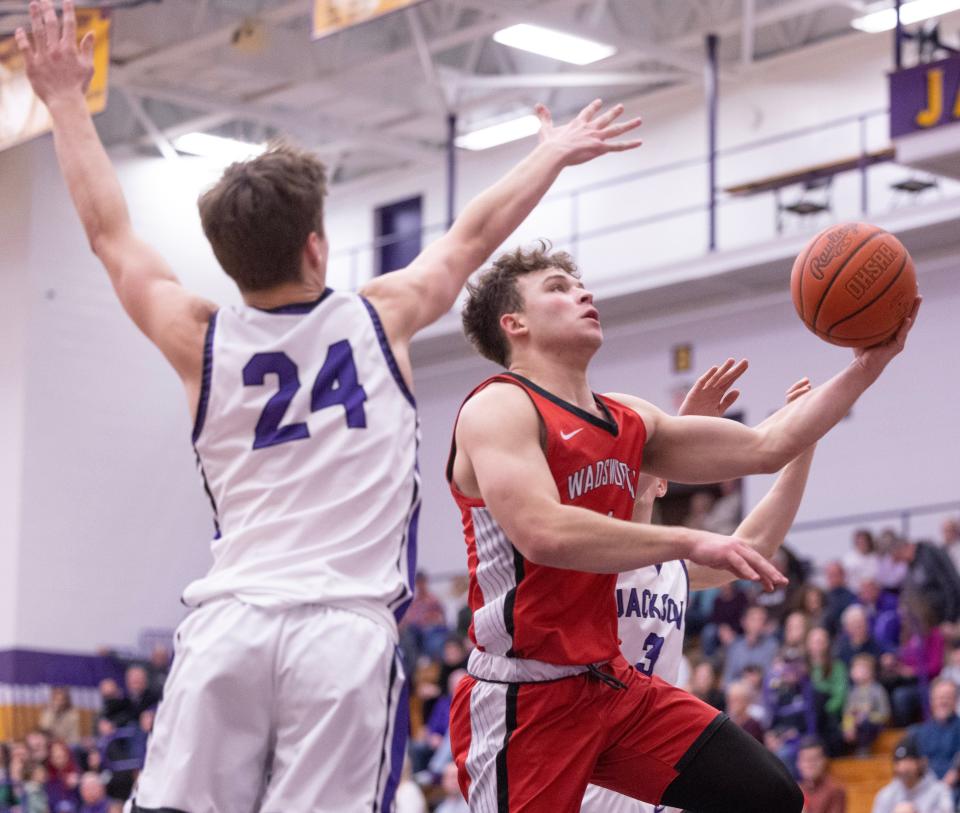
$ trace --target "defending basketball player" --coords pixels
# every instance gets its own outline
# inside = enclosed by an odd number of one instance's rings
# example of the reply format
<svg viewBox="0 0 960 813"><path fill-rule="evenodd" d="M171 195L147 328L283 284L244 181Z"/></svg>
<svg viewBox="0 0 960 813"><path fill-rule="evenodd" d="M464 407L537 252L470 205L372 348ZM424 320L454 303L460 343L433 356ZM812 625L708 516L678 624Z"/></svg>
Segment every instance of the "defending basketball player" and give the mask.
<svg viewBox="0 0 960 813"><path fill-rule="evenodd" d="M917 308L888 343L856 352L854 361L838 375L753 428L709 416L672 417L633 395L597 395L588 387L587 366L603 340L599 315L570 257L544 248L501 256L470 290L464 313L465 330L480 352L509 370L484 382L468 396L458 417L448 470L451 489L462 514L467 543L476 648L451 708L451 740L464 793L474 811L577 811L588 782L647 802L697 810L764 813L800 811L802 795L782 764L751 737L707 705L656 677L641 674L619 654L614 574L678 558L761 581L766 587L783 583L779 572L746 541L687 529L631 523L640 473L697 484L780 470L835 425L903 347Z"/></svg>
<svg viewBox="0 0 960 813"><path fill-rule="evenodd" d="M732 579L728 573L699 567L678 560L619 574L617 582L618 631L623 657L641 673L657 675L673 685L677 685L683 649L687 606L690 592L720 585ZM811 447L785 467L771 489L736 529L735 536L745 539L769 561L780 547L796 515L806 484L815 447ZM730 359L700 377L681 405L678 415L722 416L736 400L739 392L730 388L748 367L745 361L736 364ZM652 805L591 784L584 795L580 813L682 813L678 808ZM646 523L651 521L655 499L665 496L667 481L641 474L632 521ZM787 403L810 391L809 379L801 379L787 391Z"/></svg>
<svg viewBox="0 0 960 813"><path fill-rule="evenodd" d="M77 45L73 0L65 0L62 29L51 2L31 2L32 43L22 29L16 34L32 86L52 113L56 156L92 248L103 263L124 310L178 372L195 418L193 442L217 524L211 572L185 589L184 601L195 608L176 633L176 656L136 794L134 810L204 813L243 811L390 811L404 752L407 710L395 627L411 596L420 494L416 469L417 427L408 348L412 335L448 311L469 274L520 224L565 167L638 146L640 142L610 140L639 126L638 119L617 124L621 106L602 113L596 101L566 126L555 127L541 106L541 142L519 165L470 204L445 236L433 243L407 269L376 279L359 296L326 288L327 243L323 228L324 166L313 156L284 147L232 167L200 200L201 223L217 258L241 291L243 307L222 308L185 290L163 259L134 233L119 182L88 114L82 91L92 75L92 38Z"/></svg>

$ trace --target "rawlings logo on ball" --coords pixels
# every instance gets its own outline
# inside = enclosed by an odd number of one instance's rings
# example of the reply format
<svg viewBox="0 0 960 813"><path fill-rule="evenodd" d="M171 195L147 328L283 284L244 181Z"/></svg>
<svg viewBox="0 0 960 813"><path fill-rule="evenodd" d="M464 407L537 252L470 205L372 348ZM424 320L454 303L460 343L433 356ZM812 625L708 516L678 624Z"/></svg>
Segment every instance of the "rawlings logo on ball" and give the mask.
<svg viewBox="0 0 960 813"><path fill-rule="evenodd" d="M855 225L838 228L828 235L827 243L820 253L810 261L810 272L813 277L819 280L824 279L824 271L830 263L846 251L850 245L853 236L857 229Z"/></svg>

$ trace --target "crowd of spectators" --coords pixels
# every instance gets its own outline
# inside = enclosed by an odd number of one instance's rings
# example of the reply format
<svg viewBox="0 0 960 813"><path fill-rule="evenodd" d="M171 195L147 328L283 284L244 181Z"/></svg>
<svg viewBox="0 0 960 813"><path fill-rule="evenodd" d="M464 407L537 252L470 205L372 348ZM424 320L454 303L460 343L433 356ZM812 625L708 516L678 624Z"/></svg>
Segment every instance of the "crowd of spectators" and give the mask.
<svg viewBox="0 0 960 813"><path fill-rule="evenodd" d="M777 566L791 579L788 587L773 594L758 593L754 587L740 582L690 595L682 684L728 716L785 761L804 791L807 813L846 813L845 790L829 773L830 760L837 757L867 757L883 729L903 729L893 757L893 781L876 795L873 813L946 813L960 810L960 719L957 715L960 667L960 522L944 522L941 541L911 541L888 529L876 535L865 528L855 532L847 555L815 566L786 545L776 557ZM456 789L448 732L450 696L463 676L471 643L467 637L466 586L461 579L435 591L424 574L418 575L415 599L401 629L401 646L412 683L412 734L405 800L398 813L467 810Z"/></svg>
<svg viewBox="0 0 960 813"><path fill-rule="evenodd" d="M123 687L113 678L104 678L99 685L99 710L89 730L84 730L84 721L90 718L73 705L69 688L56 686L51 690L49 703L41 712L37 728L27 733L22 741L0 744L0 813L120 813L144 761L147 744L170 664L170 655L166 648L157 646L147 660L121 664Z"/></svg>
<svg viewBox="0 0 960 813"><path fill-rule="evenodd" d="M794 773L806 797L805 813L846 813L844 788L829 776L831 758L869 755L880 732L891 726L905 731L893 754L893 781L876 795L873 813L953 813L960 810L960 718L957 714L960 677L960 522L949 520L939 541L909 541L889 529L876 536L866 529L855 532L849 553L817 568L785 546L776 557L777 566L791 579L788 587L773 594L758 593L753 586L739 582L691 595L686 611L687 635L681 681L687 689L722 711L781 758ZM37 727L20 742L0 744L0 813L118 813L135 782L169 666L168 652L159 647L147 661L128 664L122 680L105 679L99 685L100 707L93 730L87 732L66 688L54 688ZM458 683L464 678L470 648L466 577L454 578L435 593L425 573L417 574L414 599L400 627L400 645L411 686L411 739L397 798L397 813L464 813L449 741L450 701Z"/></svg>

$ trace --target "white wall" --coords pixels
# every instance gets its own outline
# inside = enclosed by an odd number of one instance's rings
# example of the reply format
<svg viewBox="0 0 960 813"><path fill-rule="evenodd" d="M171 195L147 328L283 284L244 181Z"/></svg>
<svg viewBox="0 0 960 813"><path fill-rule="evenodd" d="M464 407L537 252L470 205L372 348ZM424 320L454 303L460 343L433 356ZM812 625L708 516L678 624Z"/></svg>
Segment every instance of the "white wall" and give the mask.
<svg viewBox="0 0 960 813"><path fill-rule="evenodd" d="M0 208L0 244L2 251L0 282L0 518L0 648L13 639L16 622L19 585L17 576L20 546L21 480L25 396L24 387L26 306L27 302L28 235L31 209L29 198L30 183L29 168L10 152L0 154L0 177L22 192Z"/></svg>
<svg viewBox="0 0 960 813"><path fill-rule="evenodd" d="M178 382L158 354L125 318L83 237L56 170L49 137L0 155L3 252L0 264L0 364L11 393L0 406L0 509L15 519L0 530L0 644L83 651L102 643L131 643L141 627L173 626L183 613L177 600L184 585L207 568L211 520L193 464L188 413ZM929 271L921 284L929 299L910 349L821 451L803 516L812 517L954 498L958 435L950 410L960 401L956 374L946 375L946 348L956 348L958 295L948 271ZM594 387L636 390L668 408L678 380L669 372L669 346L680 340L694 342L698 367L729 354L746 354L754 361L743 403L749 420L760 419L776 406L786 385L803 373L821 379L842 365L846 355L815 340L799 326L787 301L745 302L745 311L696 314L679 323L615 327L596 365ZM728 146L850 112L883 106L888 40L862 37L761 65L738 84L724 83L722 143ZM215 173L194 159L177 163L117 155L121 178L137 227L164 253L187 285L224 304L238 299L203 240L194 203L198 191ZM463 559L457 518L441 475L456 405L489 368L472 361L419 370L416 383L424 424L424 506L420 562L433 571L460 569ZM562 193L585 183L704 153L701 91L691 88L644 98L646 147L630 157L614 157L564 173L554 194L519 231L516 240L567 233L570 209ZM374 179L331 194L327 224L334 250L372 239L372 207L422 191L427 223L442 220L445 195L440 165L402 177ZM702 244L702 224L688 233L674 224L582 245L580 258L593 283L617 277L634 279L659 262L697 254ZM606 223L702 198L704 178L696 173L585 197L581 225ZM857 144L816 138L753 158L724 162L722 183L734 182L854 151ZM732 204L720 225L725 246L772 237L773 213L769 203ZM465 201L531 147L527 142L479 155L461 155L460 201ZM340 260L331 267L330 284L341 287L350 282L350 268ZM13 580L20 586L14 614L4 607ZM755 501L761 486L750 484L748 497Z"/></svg>
<svg viewBox="0 0 960 813"><path fill-rule="evenodd" d="M99 264L87 249L53 159L51 140L47 137L14 151L19 165L29 166L34 198L30 214L28 271L31 317L26 330L27 362L22 396L27 404L23 433L22 523L17 577L21 587L15 636L17 644L49 649L88 650L101 643L130 643L143 626L171 626L183 615L178 596L188 580L203 573L210 562L207 542L212 534L212 519L194 467L187 403L178 381L160 355L125 317ZM186 178L176 178L176 166L141 160L121 167L125 188L132 202L135 219L191 287L225 302L237 298L227 280L223 280L203 239L195 212L195 191Z"/></svg>

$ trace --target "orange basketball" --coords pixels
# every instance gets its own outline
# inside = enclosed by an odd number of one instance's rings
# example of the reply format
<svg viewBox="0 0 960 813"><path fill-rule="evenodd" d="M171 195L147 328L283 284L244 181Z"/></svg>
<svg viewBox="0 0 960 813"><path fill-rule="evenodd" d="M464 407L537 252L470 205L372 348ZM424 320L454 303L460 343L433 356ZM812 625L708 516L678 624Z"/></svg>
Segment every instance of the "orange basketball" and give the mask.
<svg viewBox="0 0 960 813"><path fill-rule="evenodd" d="M845 223L829 227L814 237L795 261L791 277L791 289L794 305L803 323L819 337L832 344L849 347L865 347L880 343L892 336L910 311L918 292L914 262L904 246L893 235L874 225L863 223Z"/></svg>

